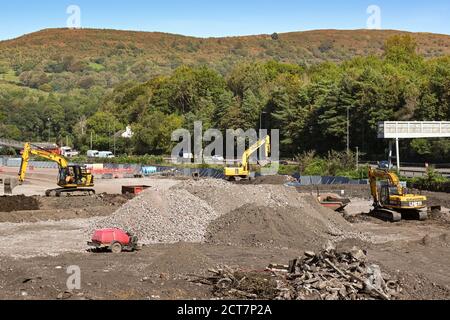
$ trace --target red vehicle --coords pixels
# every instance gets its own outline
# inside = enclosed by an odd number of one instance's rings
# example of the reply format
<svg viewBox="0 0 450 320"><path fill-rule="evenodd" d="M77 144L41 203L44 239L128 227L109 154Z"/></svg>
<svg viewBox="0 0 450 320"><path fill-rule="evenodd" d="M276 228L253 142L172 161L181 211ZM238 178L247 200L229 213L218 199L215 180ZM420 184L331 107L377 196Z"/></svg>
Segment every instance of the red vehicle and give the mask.
<svg viewBox="0 0 450 320"><path fill-rule="evenodd" d="M105 249L117 254L123 251L134 251L138 249L138 238L120 229L112 228L114 229L107 229L99 230L95 231L91 242L88 242L88 245L97 249Z"/></svg>

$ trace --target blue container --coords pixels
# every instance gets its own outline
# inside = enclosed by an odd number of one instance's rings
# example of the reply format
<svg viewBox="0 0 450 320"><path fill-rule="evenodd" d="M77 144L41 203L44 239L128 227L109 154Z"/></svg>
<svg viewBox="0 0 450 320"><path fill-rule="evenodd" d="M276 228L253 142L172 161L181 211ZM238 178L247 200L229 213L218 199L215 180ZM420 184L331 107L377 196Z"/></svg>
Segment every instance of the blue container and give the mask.
<svg viewBox="0 0 450 320"><path fill-rule="evenodd" d="M157 167L142 167L141 172L144 175L156 174L158 170L157 171Z"/></svg>

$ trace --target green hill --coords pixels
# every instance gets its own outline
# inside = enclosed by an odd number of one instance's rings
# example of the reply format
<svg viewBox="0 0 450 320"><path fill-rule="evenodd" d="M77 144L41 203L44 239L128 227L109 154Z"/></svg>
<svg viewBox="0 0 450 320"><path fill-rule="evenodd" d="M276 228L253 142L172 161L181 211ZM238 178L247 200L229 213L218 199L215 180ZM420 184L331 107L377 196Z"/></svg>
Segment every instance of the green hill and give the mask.
<svg viewBox="0 0 450 320"><path fill-rule="evenodd" d="M48 75L68 72L84 76L91 75L93 82L106 87L125 79L144 81L156 75L165 74L183 64L196 65L207 65L226 75L238 61L275 60L280 62L309 65L325 61L339 62L356 56L381 55L386 39L394 35L407 33L398 31L380 30L356 30L352 31L324 30L286 33L275 35L262 35L239 37L213 38L197 38L163 33L86 29L77 30L61 29L48 29L10 40L0 42L0 61L10 66L17 76L24 71L43 71ZM419 53L428 58L450 54L450 36L424 33L412 33L420 49ZM64 79L73 82L74 78L67 74ZM85 79L84 86L89 86L91 81ZM55 85L53 89L62 90L61 85Z"/></svg>
<svg viewBox="0 0 450 320"><path fill-rule="evenodd" d="M274 128L281 128L281 145L283 154L288 157L311 149L325 155L330 150L344 150L346 146L346 125L348 108L350 112L352 150L357 147L370 158L384 157L384 142L377 139L377 122L389 120L446 120L450 118L450 36L444 35L383 30L359 30L349 31L327 30L225 38L198 38L159 33L106 30L87 30L49 29L0 43L0 137L22 140L63 142L67 140L81 150L87 150L92 135L96 149L112 149L112 133L131 124L136 134L132 141L116 141L119 153L168 154L172 149L171 132L181 126L191 128L195 120L202 120L205 126L224 130L228 128L258 128L261 114L265 114L264 124ZM450 144L445 141L418 140L404 146L411 160L424 161L436 160L443 161L450 156Z"/></svg>

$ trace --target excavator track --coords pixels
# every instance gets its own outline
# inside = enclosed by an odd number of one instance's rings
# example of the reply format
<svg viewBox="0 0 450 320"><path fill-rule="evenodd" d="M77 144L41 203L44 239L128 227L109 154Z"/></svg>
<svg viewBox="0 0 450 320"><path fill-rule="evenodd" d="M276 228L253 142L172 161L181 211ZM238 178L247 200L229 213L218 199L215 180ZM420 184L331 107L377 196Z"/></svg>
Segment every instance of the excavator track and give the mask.
<svg viewBox="0 0 450 320"><path fill-rule="evenodd" d="M73 195L76 193L82 193L82 195L88 194L89 195L95 195L96 191L94 189L66 188L57 188L59 189L55 189L47 190L46 193L45 193L47 197L60 197L64 195Z"/></svg>
<svg viewBox="0 0 450 320"><path fill-rule="evenodd" d="M405 210L401 212L396 211L384 208L377 208L372 210L370 214L375 217L382 220L395 223L395 222L399 222L402 220L415 220L424 221L428 219L428 214L426 210Z"/></svg>
<svg viewBox="0 0 450 320"><path fill-rule="evenodd" d="M375 217L382 220L392 222L398 222L402 220L402 214L398 212L391 210L383 208L377 208L373 210L372 210L370 214Z"/></svg>

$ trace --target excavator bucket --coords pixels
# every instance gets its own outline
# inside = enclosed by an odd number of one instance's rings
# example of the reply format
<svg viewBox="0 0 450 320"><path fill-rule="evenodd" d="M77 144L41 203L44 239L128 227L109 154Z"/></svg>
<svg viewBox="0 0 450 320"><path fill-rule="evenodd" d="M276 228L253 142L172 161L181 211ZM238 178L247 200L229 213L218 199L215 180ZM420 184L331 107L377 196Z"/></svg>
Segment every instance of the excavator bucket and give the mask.
<svg viewBox="0 0 450 320"><path fill-rule="evenodd" d="M11 195L14 188L19 184L18 179L12 178L6 178L4 181L4 194L7 195Z"/></svg>

